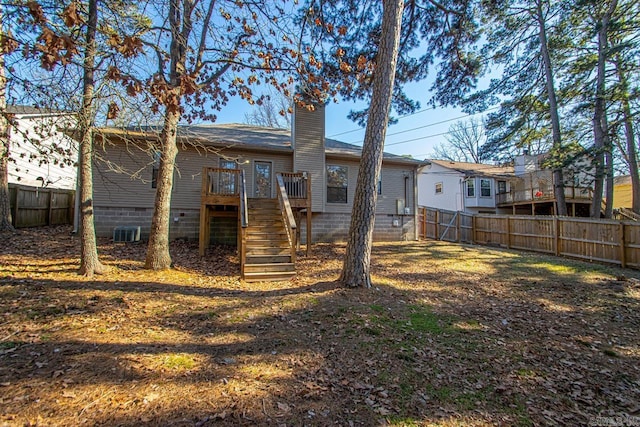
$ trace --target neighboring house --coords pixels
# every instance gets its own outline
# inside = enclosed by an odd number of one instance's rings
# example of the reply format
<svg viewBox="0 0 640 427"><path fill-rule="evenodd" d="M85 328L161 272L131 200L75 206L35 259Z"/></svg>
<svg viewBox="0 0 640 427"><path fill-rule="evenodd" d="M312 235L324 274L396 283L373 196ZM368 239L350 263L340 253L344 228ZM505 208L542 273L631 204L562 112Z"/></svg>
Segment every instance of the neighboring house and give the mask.
<svg viewBox="0 0 640 427"><path fill-rule="evenodd" d="M420 169L418 184L418 202L420 206L427 206L432 208L471 213L497 213L496 192L508 192L508 183L514 176L514 167L507 167L474 163L456 162L445 160L430 160L428 164Z"/></svg>
<svg viewBox="0 0 640 427"><path fill-rule="evenodd" d="M10 106L6 109L12 124L9 129L10 157L8 175L9 183L38 187L45 187L75 190L76 186L77 171L75 165L77 158L77 142L57 130L68 127L75 121L75 114L65 112L49 111L37 108L25 106Z"/></svg>
<svg viewBox="0 0 640 427"><path fill-rule="evenodd" d="M507 184L507 190L503 192L499 191L496 200L499 213L530 215L554 215L557 211L556 200L553 185L553 171L543 165L548 154L536 155L525 154L515 157L514 176ZM585 158L576 162L570 167L566 167L563 171L565 199L569 216L589 216L590 205L592 198L592 190L590 186L594 175L589 159Z"/></svg>
<svg viewBox="0 0 640 427"><path fill-rule="evenodd" d="M614 177L614 183L613 206L614 209L625 208L631 209L633 201L632 198L632 187L631 176L627 175L621 176Z"/></svg>
<svg viewBox="0 0 640 427"><path fill-rule="evenodd" d="M269 222L256 213L261 209L266 210L280 194L280 182L286 191L302 240L306 242L307 222L301 219L310 209L312 213L310 230L312 242L345 240L348 232L361 154L361 147L325 138L324 106L313 112L296 108L292 131L236 124L222 125L197 125L180 127L178 135L179 149L172 196L170 238L200 239L201 254L210 243L244 244L238 231L243 230L243 193L247 194L249 227ZM126 132L115 129L99 129L96 134L98 145L94 174L94 208L97 235L110 236L117 226L140 226L143 237L149 233L155 198L155 178L158 165L152 147L160 139L157 131ZM416 240L416 175L419 161L385 153L379 182L374 235L375 240ZM282 227L278 218L272 218L274 226L249 230L249 237L264 233L264 241ZM270 246L281 245L271 241Z"/></svg>

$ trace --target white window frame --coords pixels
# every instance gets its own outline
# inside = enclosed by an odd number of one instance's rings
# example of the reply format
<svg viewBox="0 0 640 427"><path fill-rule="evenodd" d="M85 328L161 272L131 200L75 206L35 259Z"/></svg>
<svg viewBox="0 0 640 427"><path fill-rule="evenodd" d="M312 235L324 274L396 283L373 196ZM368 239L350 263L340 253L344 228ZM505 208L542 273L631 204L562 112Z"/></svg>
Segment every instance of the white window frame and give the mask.
<svg viewBox="0 0 640 427"><path fill-rule="evenodd" d="M465 180L465 197L468 198L475 198L475 179L469 179Z"/></svg>
<svg viewBox="0 0 640 427"><path fill-rule="evenodd" d="M493 197L492 196L492 190L491 179L482 179L481 177L480 182L480 197L487 198ZM488 183L488 187L483 186L484 183ZM484 194L484 190L488 190L488 194Z"/></svg>
<svg viewBox="0 0 640 427"><path fill-rule="evenodd" d="M435 194L438 195L443 194L443 182L439 182L435 183Z"/></svg>

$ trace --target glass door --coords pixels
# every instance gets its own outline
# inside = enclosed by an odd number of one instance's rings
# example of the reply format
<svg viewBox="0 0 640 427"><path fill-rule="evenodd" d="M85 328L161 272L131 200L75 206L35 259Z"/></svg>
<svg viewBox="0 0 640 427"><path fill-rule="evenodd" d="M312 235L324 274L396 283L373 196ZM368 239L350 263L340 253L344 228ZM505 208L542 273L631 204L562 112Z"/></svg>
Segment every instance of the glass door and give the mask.
<svg viewBox="0 0 640 427"><path fill-rule="evenodd" d="M256 198L271 198L272 190L272 166L271 162L259 161L254 161L254 192Z"/></svg>

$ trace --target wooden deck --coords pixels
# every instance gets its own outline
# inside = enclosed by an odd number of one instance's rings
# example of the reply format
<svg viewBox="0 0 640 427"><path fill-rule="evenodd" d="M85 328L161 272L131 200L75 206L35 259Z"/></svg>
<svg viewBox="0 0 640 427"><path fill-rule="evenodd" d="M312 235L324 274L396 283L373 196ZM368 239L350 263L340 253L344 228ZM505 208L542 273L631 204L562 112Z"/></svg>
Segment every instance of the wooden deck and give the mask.
<svg viewBox="0 0 640 427"><path fill-rule="evenodd" d="M201 204L199 238L199 252L203 257L211 239L211 220L216 217L237 218L238 222L237 242L242 278L256 280L255 269L251 262L251 257L247 250L248 241L252 244L252 251L260 250L248 236L250 218L260 218L260 222L265 221L264 213L252 215L251 210L258 210L259 204L248 202L244 171L240 169L213 168L205 167L202 174ZM273 224L282 220L286 242L279 241L280 233L271 233L273 241L264 243L266 247L289 245L287 262L295 266L296 251L299 247L302 212L306 211L307 255L311 244L311 184L308 173L303 172L296 173L276 173L277 199L263 199L267 205L276 200L277 208L274 213ZM285 279L285 274L276 274L284 269L271 262L274 271L266 271L264 265L260 265L263 280L272 280ZM256 234L256 226L250 229Z"/></svg>

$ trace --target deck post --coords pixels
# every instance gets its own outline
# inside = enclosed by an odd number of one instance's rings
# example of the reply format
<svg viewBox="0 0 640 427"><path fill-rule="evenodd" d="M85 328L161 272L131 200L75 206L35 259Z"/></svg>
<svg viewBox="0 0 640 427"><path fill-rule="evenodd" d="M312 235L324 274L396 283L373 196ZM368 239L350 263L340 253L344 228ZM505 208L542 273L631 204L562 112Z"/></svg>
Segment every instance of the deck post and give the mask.
<svg viewBox="0 0 640 427"><path fill-rule="evenodd" d="M312 196L311 173L307 171L307 189L306 194L307 198L306 221L306 256L308 257L310 254L310 250L312 242Z"/></svg>
<svg viewBox="0 0 640 427"><path fill-rule="evenodd" d="M201 257L205 255L205 251L208 246L207 236L208 214L209 210L208 206L201 204L200 214L199 237L199 253Z"/></svg>

